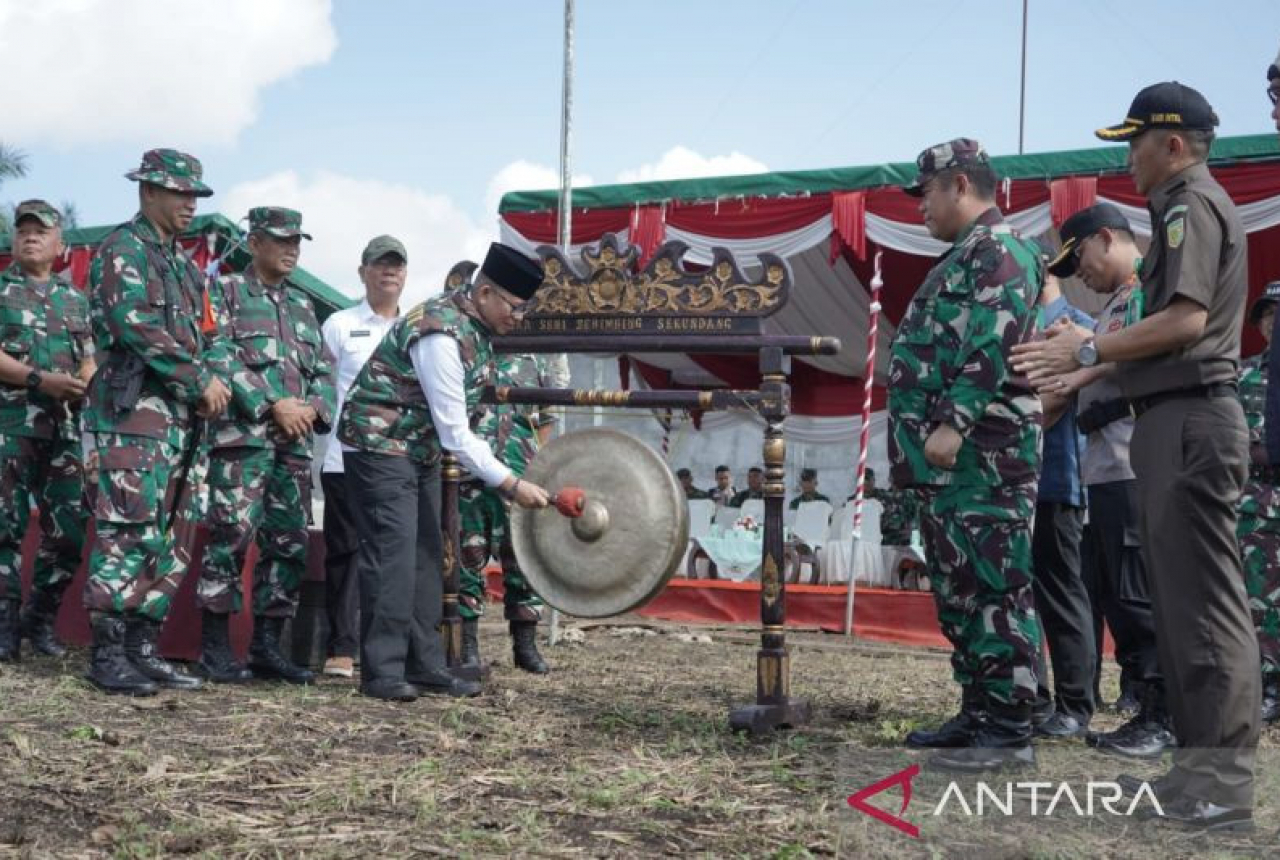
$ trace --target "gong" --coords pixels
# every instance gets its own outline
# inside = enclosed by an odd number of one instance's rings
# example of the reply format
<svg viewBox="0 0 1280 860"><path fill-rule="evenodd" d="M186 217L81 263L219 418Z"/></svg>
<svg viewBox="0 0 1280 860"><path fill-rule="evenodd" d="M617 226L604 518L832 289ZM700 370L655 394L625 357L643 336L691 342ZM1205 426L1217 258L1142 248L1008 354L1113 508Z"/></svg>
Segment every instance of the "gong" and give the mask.
<svg viewBox="0 0 1280 860"><path fill-rule="evenodd" d="M661 456L635 437L610 429L591 429L569 433L550 442L532 458L524 477L552 493L571 487L581 488L586 498L581 516L569 518L552 507L541 509L512 508L510 518L513 549L521 568L536 593L550 606L576 617L598 618L622 614L646 604L665 586L685 555L688 539L688 512L684 491Z"/></svg>

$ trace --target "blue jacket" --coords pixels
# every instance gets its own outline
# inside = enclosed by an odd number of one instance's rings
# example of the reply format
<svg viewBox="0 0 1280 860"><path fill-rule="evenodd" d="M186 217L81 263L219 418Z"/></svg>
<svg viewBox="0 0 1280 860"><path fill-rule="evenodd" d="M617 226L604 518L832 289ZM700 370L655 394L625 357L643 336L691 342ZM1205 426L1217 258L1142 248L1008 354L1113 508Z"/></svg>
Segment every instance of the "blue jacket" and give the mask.
<svg viewBox="0 0 1280 860"><path fill-rule="evenodd" d="M1082 507L1084 503L1080 469L1080 453L1084 445L1076 424L1076 411L1074 403L1051 428L1047 428L1044 434L1038 502L1052 502ZM1043 308L1041 314L1044 327L1065 316L1076 324L1092 329L1096 322L1086 314L1068 303L1065 298L1060 297Z"/></svg>

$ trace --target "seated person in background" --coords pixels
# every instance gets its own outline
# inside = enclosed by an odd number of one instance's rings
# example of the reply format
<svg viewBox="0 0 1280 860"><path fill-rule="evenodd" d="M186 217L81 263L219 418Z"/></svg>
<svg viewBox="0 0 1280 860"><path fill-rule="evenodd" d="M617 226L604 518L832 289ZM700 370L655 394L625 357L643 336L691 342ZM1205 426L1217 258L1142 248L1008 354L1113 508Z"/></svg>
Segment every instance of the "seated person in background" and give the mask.
<svg viewBox="0 0 1280 860"><path fill-rule="evenodd" d="M802 503L820 501L830 503L830 499L821 493L817 491L817 474L815 469L805 467L801 472L800 481L801 493L789 502L789 510L797 510Z"/></svg>
<svg viewBox="0 0 1280 860"><path fill-rule="evenodd" d="M681 485L688 500L699 500L712 498L709 493L697 488L693 484L691 471L687 468L682 468L676 471L676 475Z"/></svg>
<svg viewBox="0 0 1280 860"><path fill-rule="evenodd" d="M764 473L761 467L751 467L748 472L748 489L736 492L727 503L730 507L740 508L745 501L752 499L764 499Z"/></svg>
<svg viewBox="0 0 1280 860"><path fill-rule="evenodd" d="M732 483L732 473L727 465L720 465L715 470L715 487L708 492L708 497L716 502L717 507L728 506L737 492Z"/></svg>
<svg viewBox="0 0 1280 860"><path fill-rule="evenodd" d="M865 471L865 498L877 500L883 506L880 520L882 544L886 546L911 546L913 532L918 528L919 512L919 505L914 493L908 489L890 489L882 490L877 488L875 472L869 468ZM852 501L856 497L851 495L848 500Z"/></svg>

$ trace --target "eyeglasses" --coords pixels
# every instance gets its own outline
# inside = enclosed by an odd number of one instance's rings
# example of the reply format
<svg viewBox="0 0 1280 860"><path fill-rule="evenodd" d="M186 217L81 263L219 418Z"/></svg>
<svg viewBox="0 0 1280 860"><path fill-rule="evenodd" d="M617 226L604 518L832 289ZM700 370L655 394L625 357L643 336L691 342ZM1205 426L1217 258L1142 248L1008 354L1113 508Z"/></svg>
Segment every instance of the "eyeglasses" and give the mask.
<svg viewBox="0 0 1280 860"><path fill-rule="evenodd" d="M1280 91L1274 89L1269 86L1267 90L1267 95L1272 105L1276 105L1280 100Z"/></svg>
<svg viewBox="0 0 1280 860"><path fill-rule="evenodd" d="M501 292L497 290L493 290L494 294L506 304L512 316L516 318L522 318L526 312L528 302L524 302L516 303L509 299Z"/></svg>

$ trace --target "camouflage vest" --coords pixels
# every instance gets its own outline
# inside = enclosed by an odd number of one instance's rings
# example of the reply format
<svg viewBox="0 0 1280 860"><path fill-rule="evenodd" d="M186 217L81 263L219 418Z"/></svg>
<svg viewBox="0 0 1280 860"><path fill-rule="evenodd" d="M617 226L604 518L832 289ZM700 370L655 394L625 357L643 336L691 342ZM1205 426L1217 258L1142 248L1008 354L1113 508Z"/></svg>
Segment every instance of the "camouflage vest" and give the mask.
<svg viewBox="0 0 1280 860"><path fill-rule="evenodd" d="M361 451L407 456L419 463L432 465L440 458L440 445L426 398L412 363L411 350L421 337L442 334L456 340L464 370L464 387L467 411L474 427L482 387L492 381L492 357L488 331L478 322L468 293L454 293L433 298L416 306L393 324L351 385L345 401L338 431L339 442Z"/></svg>
<svg viewBox="0 0 1280 860"><path fill-rule="evenodd" d="M0 275L0 350L34 369L75 375L85 359L94 354L90 335L87 298L61 275L54 274L42 290L15 263ZM45 439L55 438L76 439L80 435L79 407L58 402L39 392L31 392L23 385L0 384L0 433Z"/></svg>
<svg viewBox="0 0 1280 860"><path fill-rule="evenodd" d="M528 405L485 405L475 423L476 433L488 443L495 456L518 476L522 474L539 447L539 440L531 419L539 407ZM499 354L493 356L493 385L519 387L543 387L547 385L544 363L540 357L527 354Z"/></svg>

